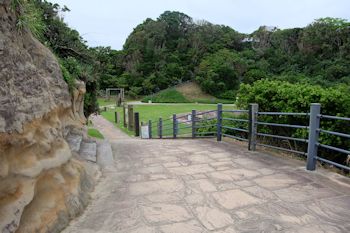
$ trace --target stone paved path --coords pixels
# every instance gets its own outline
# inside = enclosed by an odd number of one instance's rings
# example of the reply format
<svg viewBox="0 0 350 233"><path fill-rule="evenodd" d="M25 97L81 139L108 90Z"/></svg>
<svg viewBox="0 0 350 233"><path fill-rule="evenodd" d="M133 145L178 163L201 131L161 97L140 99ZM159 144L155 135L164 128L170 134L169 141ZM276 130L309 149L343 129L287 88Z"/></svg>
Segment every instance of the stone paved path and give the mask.
<svg viewBox="0 0 350 233"><path fill-rule="evenodd" d="M257 152L253 153L247 151L246 148L224 142L220 143L209 140L139 140L141 139L126 138L118 140L111 139L116 164L110 171L105 171L102 179L94 191L91 203L81 217L72 222L64 233L83 232L89 233L95 232L104 233L111 232L150 233L154 232L179 233L212 232L221 233L246 232L328 232L350 232L350 179L320 169L316 172L305 172L304 162L272 156Z"/></svg>

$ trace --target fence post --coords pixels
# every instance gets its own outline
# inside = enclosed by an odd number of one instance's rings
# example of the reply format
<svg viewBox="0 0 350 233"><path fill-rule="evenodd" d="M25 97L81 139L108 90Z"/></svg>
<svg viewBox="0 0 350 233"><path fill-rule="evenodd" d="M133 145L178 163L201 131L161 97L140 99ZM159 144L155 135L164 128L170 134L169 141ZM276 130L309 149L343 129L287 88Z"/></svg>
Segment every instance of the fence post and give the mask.
<svg viewBox="0 0 350 233"><path fill-rule="evenodd" d="M319 113L320 115L321 105L318 103L312 103L310 107L309 135L308 142L307 163L306 168L307 170L314 171L316 168L316 160L318 148L317 142L318 143L319 132L318 130L320 126L320 120Z"/></svg>
<svg viewBox="0 0 350 233"><path fill-rule="evenodd" d="M139 118L139 114L140 113L136 112L134 114L134 125L135 133L135 137L139 137L140 135L140 127Z"/></svg>
<svg viewBox="0 0 350 233"><path fill-rule="evenodd" d="M220 102L217 106L217 141L221 141L222 139L222 105Z"/></svg>
<svg viewBox="0 0 350 233"><path fill-rule="evenodd" d="M134 124L133 126L134 121L133 116L134 118L133 109L134 111L133 106L134 105L128 105L128 129L129 131L133 131L134 129Z"/></svg>
<svg viewBox="0 0 350 233"><path fill-rule="evenodd" d="M196 121L196 110L192 110L191 118L192 126L192 138L195 138L196 136L196 123L195 125Z"/></svg>
<svg viewBox="0 0 350 233"><path fill-rule="evenodd" d="M248 145L248 150L256 151L257 135L257 124L258 108L258 104L254 103L253 104L249 104L249 120Z"/></svg>
<svg viewBox="0 0 350 233"><path fill-rule="evenodd" d="M119 112L115 112L115 123L118 124L120 119L119 120L120 116L119 118Z"/></svg>
<svg viewBox="0 0 350 233"><path fill-rule="evenodd" d="M162 139L162 118L159 118L158 132L160 132L158 134L160 139Z"/></svg>
<svg viewBox="0 0 350 233"><path fill-rule="evenodd" d="M177 123L176 114L173 114L173 138L175 139L177 135Z"/></svg>
<svg viewBox="0 0 350 233"><path fill-rule="evenodd" d="M125 129L127 127L126 118L126 107L124 103L123 108L123 123Z"/></svg>
<svg viewBox="0 0 350 233"><path fill-rule="evenodd" d="M152 122L150 119L148 123L149 138L150 139L152 139Z"/></svg>

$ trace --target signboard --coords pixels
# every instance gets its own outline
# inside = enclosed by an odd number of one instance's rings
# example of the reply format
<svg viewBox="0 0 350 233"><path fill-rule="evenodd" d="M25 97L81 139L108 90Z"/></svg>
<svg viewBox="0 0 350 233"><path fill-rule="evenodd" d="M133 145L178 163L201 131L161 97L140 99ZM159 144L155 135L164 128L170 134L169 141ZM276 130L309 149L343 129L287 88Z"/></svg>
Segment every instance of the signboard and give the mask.
<svg viewBox="0 0 350 233"><path fill-rule="evenodd" d="M149 127L148 125L144 125L142 126L141 127L141 138L144 139L149 139Z"/></svg>

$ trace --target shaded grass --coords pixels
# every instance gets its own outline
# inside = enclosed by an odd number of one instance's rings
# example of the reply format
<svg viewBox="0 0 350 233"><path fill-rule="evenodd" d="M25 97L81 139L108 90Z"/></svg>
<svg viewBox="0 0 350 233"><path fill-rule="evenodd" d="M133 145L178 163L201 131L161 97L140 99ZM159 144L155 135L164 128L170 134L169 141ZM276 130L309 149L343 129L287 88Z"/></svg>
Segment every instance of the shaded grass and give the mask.
<svg viewBox="0 0 350 233"><path fill-rule="evenodd" d="M190 101L186 98L183 95L183 94L178 91L174 88L170 88L159 92L153 95L147 96L142 99L142 102L147 102L150 100L154 103L189 103Z"/></svg>
<svg viewBox="0 0 350 233"><path fill-rule="evenodd" d="M97 129L93 128L88 128L88 135L92 137L100 139L104 139L104 137Z"/></svg>

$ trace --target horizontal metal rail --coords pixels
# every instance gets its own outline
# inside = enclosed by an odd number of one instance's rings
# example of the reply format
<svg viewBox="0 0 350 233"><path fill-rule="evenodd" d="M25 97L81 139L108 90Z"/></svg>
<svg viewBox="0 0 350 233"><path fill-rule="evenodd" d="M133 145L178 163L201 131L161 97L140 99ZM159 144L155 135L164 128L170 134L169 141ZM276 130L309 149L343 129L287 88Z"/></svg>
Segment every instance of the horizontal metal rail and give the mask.
<svg viewBox="0 0 350 233"><path fill-rule="evenodd" d="M227 126L222 126L222 128L234 130L244 132L248 132L248 130L244 129L231 127Z"/></svg>
<svg viewBox="0 0 350 233"><path fill-rule="evenodd" d="M343 137L350 138L350 135L348 134L341 133L337 132L331 131L320 129L317 130L320 132L325 133L337 136Z"/></svg>
<svg viewBox="0 0 350 233"><path fill-rule="evenodd" d="M178 121L176 121L180 124L185 123L189 123L193 121L190 120L186 120L188 121L180 121L182 122Z"/></svg>
<svg viewBox="0 0 350 233"><path fill-rule="evenodd" d="M285 148L279 147L274 146L261 143L257 143L258 146L262 146L265 147L279 150L289 152L303 155L307 155L307 153L299 151L289 149Z"/></svg>
<svg viewBox="0 0 350 233"><path fill-rule="evenodd" d="M179 130L182 129L192 128L191 124L190 126L185 126L176 128Z"/></svg>
<svg viewBox="0 0 350 233"><path fill-rule="evenodd" d="M255 122L259 125L277 126L282 127L297 128L306 129L310 128L307 126L297 125L281 124L277 123L261 122Z"/></svg>
<svg viewBox="0 0 350 233"><path fill-rule="evenodd" d="M230 118L222 118L222 120L236 121L241 122L249 122L249 120L245 119Z"/></svg>
<svg viewBox="0 0 350 233"><path fill-rule="evenodd" d="M187 117L191 115L192 114L185 114L187 115L177 116L176 119L188 118Z"/></svg>
<svg viewBox="0 0 350 233"><path fill-rule="evenodd" d="M198 138L214 138L217 136L212 135L214 136L202 136L199 135L195 137Z"/></svg>
<svg viewBox="0 0 350 233"><path fill-rule="evenodd" d="M208 127L217 126L217 124L210 124L208 125L197 125L193 128L203 128Z"/></svg>
<svg viewBox="0 0 350 233"><path fill-rule="evenodd" d="M348 154L349 156L350 152L349 150L347 150L343 149L327 145L321 144L322 143L317 143L318 146L328 149L336 151L341 153Z"/></svg>
<svg viewBox="0 0 350 233"><path fill-rule="evenodd" d="M167 127L165 126L173 125L173 123L168 123L170 124L162 124L162 127ZM159 127L159 126L158 125L158 127Z"/></svg>
<svg viewBox="0 0 350 233"><path fill-rule="evenodd" d="M348 166L347 166L340 164L337 163L323 158L316 156L315 158L318 160L323 162L326 163L336 166L336 167L344 169L350 171L350 167Z"/></svg>
<svg viewBox="0 0 350 233"><path fill-rule="evenodd" d="M202 134L215 134L218 132L196 132L195 134L197 135Z"/></svg>
<svg viewBox="0 0 350 233"><path fill-rule="evenodd" d="M218 110L208 110L210 111L201 112L197 112L196 115L201 115L213 112L216 112Z"/></svg>
<svg viewBox="0 0 350 233"><path fill-rule="evenodd" d="M309 116L309 113L301 113L285 112L258 112L258 115L285 115L300 116Z"/></svg>
<svg viewBox="0 0 350 233"><path fill-rule="evenodd" d="M217 117L213 117L211 118L206 118L199 120L195 120L196 123L199 122L212 120L217 119Z"/></svg>
<svg viewBox="0 0 350 233"><path fill-rule="evenodd" d="M172 127L168 127L166 128L162 128L162 131L171 130L174 128Z"/></svg>
<svg viewBox="0 0 350 233"><path fill-rule="evenodd" d="M319 114L318 116L322 118L328 119L341 120L350 121L350 118L345 117L341 117L335 116L325 115Z"/></svg>
<svg viewBox="0 0 350 233"><path fill-rule="evenodd" d="M242 138L240 137L227 134L223 134L225 133L221 134L226 137L227 137L239 140L244 141L248 141L248 139Z"/></svg>
<svg viewBox="0 0 350 233"><path fill-rule="evenodd" d="M246 110L222 110L222 112L238 113L247 113L250 111Z"/></svg>
<svg viewBox="0 0 350 233"><path fill-rule="evenodd" d="M262 136L276 138L290 140L298 141L307 143L308 141L307 139L297 138L285 136L276 135L268 134L261 133L257 133L258 136Z"/></svg>

